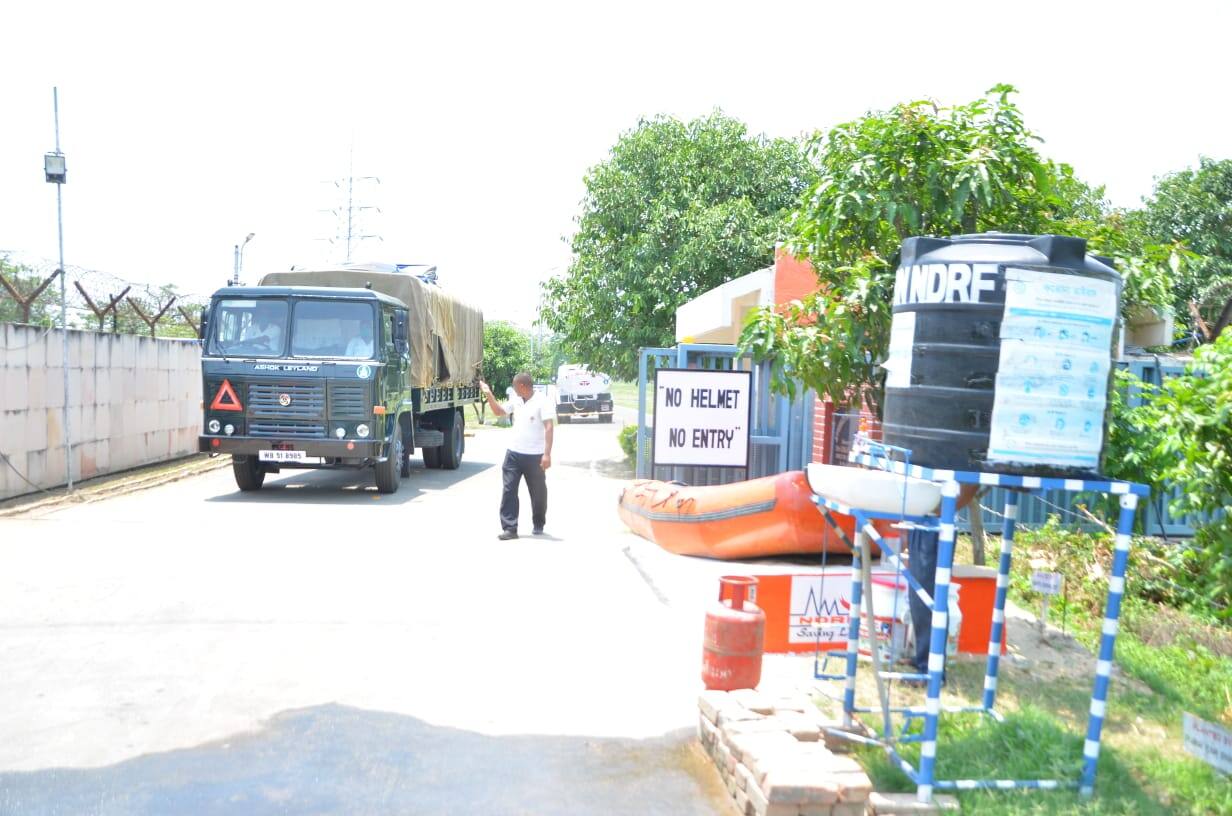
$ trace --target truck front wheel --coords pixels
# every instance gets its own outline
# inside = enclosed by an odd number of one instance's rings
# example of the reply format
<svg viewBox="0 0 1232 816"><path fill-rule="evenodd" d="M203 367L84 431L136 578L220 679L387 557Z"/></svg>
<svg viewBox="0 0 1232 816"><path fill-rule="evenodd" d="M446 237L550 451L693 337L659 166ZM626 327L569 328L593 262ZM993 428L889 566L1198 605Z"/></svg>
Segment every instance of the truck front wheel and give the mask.
<svg viewBox="0 0 1232 816"><path fill-rule="evenodd" d="M257 456L232 456L232 464L234 477L238 487L242 491L256 491L262 487L266 473L261 466Z"/></svg>
<svg viewBox="0 0 1232 816"><path fill-rule="evenodd" d="M376 463L374 468L377 488L381 494L391 494L397 491L400 485L403 454L401 423L395 422L393 435L387 457L384 461Z"/></svg>

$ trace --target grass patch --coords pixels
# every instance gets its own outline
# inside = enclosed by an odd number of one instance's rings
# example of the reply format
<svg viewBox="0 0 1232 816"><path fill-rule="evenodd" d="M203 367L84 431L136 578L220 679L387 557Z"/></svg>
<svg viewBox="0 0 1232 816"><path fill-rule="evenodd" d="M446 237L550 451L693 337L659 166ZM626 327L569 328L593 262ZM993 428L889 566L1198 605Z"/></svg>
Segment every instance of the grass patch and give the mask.
<svg viewBox="0 0 1232 816"><path fill-rule="evenodd" d="M1103 734L1094 800L1082 800L1075 790L1041 791L958 791L964 812L1010 816L1025 814L1079 814L1086 816L1121 814L1232 814L1232 784L1200 761L1185 754L1180 747L1179 707L1159 694L1138 692L1114 684ZM1091 685L1071 680L1041 683L1027 671L1006 669L1000 676L998 707L1005 717L1003 724L977 714L943 714L939 729L937 773L941 779L977 778L1054 779L1078 781ZM861 746L855 752L878 790L906 792L914 790L913 782L877 747ZM950 664L944 703L978 704L983 682L983 662L967 661ZM900 753L918 768L919 744L901 744ZM922 702L922 694L894 700L894 704ZM923 722L918 720L910 733L919 733ZM866 715L866 722L875 726L877 717ZM871 675L864 681L871 687Z"/></svg>
<svg viewBox="0 0 1232 816"><path fill-rule="evenodd" d="M638 406L638 382L618 382L614 381L610 384L613 401L616 405L627 409L636 410ZM648 388L648 413L653 413L653 403Z"/></svg>
<svg viewBox="0 0 1232 816"><path fill-rule="evenodd" d="M1084 740L1046 711L1028 705L1007 716L1002 723L974 714L950 715L941 719L937 771L939 778L1075 779ZM1096 798L1090 801L1081 799L1076 790L1041 791L965 791L958 794L964 812L987 814L1163 814L1170 812L1143 790L1116 749L1105 749L1101 754ZM864 747L860 757L878 788L903 792L914 790L912 782L876 748ZM919 745L903 746L901 753L918 767Z"/></svg>

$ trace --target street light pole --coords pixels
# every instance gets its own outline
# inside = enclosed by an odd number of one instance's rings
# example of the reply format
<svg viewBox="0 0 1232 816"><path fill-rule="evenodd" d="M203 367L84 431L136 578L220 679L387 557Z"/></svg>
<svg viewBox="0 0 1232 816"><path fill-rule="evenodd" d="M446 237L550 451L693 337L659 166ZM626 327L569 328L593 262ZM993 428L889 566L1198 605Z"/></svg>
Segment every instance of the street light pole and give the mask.
<svg viewBox="0 0 1232 816"><path fill-rule="evenodd" d="M45 174L47 182L56 184L57 196L57 216L59 259L61 317L63 392L63 411L62 420L65 451L66 485L69 492L73 490L71 439L69 377L69 359L67 323L66 276L64 264L62 209L62 185L66 180L66 164L60 148L58 113L58 87L53 87L53 110L56 147L54 154L45 155Z"/></svg>
<svg viewBox="0 0 1232 816"><path fill-rule="evenodd" d="M239 275L242 269L242 261L243 251L246 244L254 238L255 233L250 232L241 244L234 245L233 272L232 285L240 285Z"/></svg>

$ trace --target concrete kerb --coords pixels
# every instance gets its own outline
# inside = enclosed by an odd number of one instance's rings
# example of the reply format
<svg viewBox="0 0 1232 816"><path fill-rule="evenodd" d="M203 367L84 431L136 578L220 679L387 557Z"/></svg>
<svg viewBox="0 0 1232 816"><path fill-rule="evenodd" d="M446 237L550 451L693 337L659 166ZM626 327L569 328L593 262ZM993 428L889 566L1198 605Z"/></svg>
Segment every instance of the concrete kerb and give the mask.
<svg viewBox="0 0 1232 816"><path fill-rule="evenodd" d="M0 503L0 518L14 517L71 503L89 503L154 487L229 466L231 460L229 456L210 457L206 454L190 454L189 456L97 477L76 484L72 493L61 487L11 498Z"/></svg>

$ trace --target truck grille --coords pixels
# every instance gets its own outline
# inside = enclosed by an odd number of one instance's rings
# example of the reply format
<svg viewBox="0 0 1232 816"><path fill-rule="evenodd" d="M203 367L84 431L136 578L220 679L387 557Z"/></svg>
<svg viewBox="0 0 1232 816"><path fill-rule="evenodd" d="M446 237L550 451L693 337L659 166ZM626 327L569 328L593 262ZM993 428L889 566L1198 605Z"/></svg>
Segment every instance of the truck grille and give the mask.
<svg viewBox="0 0 1232 816"><path fill-rule="evenodd" d="M250 383L248 394L248 415L253 420L268 418L292 418L301 419L314 418L323 419L325 406L325 389L323 384L278 384ZM280 403L280 397L285 394L290 398L290 403L285 406Z"/></svg>
<svg viewBox="0 0 1232 816"><path fill-rule="evenodd" d="M252 420L249 425L249 435L254 436L293 438L325 437L325 425L319 422L312 421L285 419L272 419L268 420Z"/></svg>
<svg viewBox="0 0 1232 816"><path fill-rule="evenodd" d="M326 436L325 417L325 388L323 383L250 383L248 387L248 402L249 434L255 436L286 437L322 437ZM289 405L281 405L282 395L289 397Z"/></svg>
<svg viewBox="0 0 1232 816"><path fill-rule="evenodd" d="M362 383L336 383L331 385L330 392L330 398L329 417L343 419L368 419L372 413L372 408L367 398L367 386Z"/></svg>

